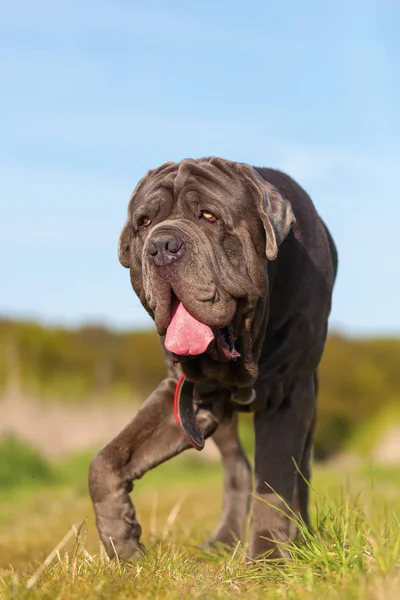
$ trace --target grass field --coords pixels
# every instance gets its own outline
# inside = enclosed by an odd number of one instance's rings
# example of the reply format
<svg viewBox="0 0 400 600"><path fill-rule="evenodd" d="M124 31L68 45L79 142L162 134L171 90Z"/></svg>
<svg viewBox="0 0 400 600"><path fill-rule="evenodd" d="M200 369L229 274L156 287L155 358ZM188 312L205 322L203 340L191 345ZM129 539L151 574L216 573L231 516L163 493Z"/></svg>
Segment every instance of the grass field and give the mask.
<svg viewBox="0 0 400 600"><path fill-rule="evenodd" d="M219 465L183 456L159 468L137 483L133 492L147 550L144 558L132 564L109 563L100 550L91 507L86 487L86 473L90 454L76 456L55 464L49 464L12 440L0 455L1 506L0 511L0 598L92 599L97 598L283 598L394 599L400 597L400 470L359 466L320 466L315 469L312 497L312 509L315 535L304 534L303 543L291 547L292 561L284 565L270 563L245 565L245 549L240 545L234 550L200 550L199 546L212 531L217 522L221 506L221 474ZM19 467L7 470L7 455L19 455ZM51 561L45 566L45 558L58 546Z"/></svg>

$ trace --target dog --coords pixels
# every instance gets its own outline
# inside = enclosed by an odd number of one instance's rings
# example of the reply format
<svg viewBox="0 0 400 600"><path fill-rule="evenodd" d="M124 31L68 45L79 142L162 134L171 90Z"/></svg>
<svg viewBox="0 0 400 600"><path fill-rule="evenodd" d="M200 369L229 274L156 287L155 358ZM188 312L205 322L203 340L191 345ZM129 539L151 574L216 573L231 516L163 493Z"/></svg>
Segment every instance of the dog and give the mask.
<svg viewBox="0 0 400 600"><path fill-rule="evenodd" d="M291 177L279 171L213 157L170 162L148 172L136 187L129 203L128 218L119 238L119 261L130 270L131 285L154 321L163 346L168 373L123 431L94 457L89 467L89 487L99 534L109 556L128 559L142 551L141 530L130 496L134 481L159 464L192 446L200 449L211 435L221 454L224 473L223 514L209 543L233 544L243 539L252 489L252 471L238 438L237 413L244 410L254 413L255 451L255 491L251 509L248 550L249 560L265 556L283 558L289 556L284 543L297 535L291 514L297 514L308 525L308 487L316 411L317 367L323 354L338 259L333 239L306 192Z"/></svg>

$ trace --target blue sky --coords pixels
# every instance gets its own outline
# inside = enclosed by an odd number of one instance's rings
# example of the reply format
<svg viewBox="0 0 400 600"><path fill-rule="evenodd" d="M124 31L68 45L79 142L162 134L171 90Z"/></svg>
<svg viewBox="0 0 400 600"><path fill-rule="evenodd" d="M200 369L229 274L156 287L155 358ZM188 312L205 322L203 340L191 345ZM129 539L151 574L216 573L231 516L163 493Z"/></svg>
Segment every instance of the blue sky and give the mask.
<svg viewBox="0 0 400 600"><path fill-rule="evenodd" d="M324 2L320 0L263 1L141 2L134 1L17 0L3 4L0 16L0 61L2 78L0 155L1 207L0 230L0 314L73 325L89 321L120 327L148 326L150 322L130 287L128 272L120 266L115 251L131 191L146 171L168 160L215 155L260 166L273 166L287 171L306 188L332 232L340 251L340 269L331 321L332 327L353 335L400 334L399 201L400 169L400 4L394 0Z"/></svg>

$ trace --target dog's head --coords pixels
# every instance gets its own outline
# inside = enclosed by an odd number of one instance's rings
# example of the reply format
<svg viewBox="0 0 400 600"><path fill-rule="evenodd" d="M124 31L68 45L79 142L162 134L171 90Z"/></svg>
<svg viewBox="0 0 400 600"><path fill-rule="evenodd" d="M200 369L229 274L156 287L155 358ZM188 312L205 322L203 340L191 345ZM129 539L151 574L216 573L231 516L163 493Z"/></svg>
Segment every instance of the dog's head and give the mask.
<svg viewBox="0 0 400 600"><path fill-rule="evenodd" d="M256 375L256 363L268 302L267 264L277 257L279 244L285 239L295 221L290 204L272 185L262 179L251 166L215 158L166 163L149 172L138 184L130 200L127 220L119 239L119 258L122 265L130 269L132 285L144 306L154 320L159 334L165 337L165 346L182 365L185 372L194 378L212 377L242 385L248 384Z"/></svg>

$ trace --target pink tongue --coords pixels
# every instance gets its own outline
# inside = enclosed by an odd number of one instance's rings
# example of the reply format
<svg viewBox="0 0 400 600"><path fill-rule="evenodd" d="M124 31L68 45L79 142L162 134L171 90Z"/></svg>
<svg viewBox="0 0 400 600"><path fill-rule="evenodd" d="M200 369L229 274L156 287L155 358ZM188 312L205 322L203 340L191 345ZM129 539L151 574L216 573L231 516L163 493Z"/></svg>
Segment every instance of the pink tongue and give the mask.
<svg viewBox="0 0 400 600"><path fill-rule="evenodd" d="M214 339L214 335L210 327L200 322L190 315L181 302L172 306L172 318L167 330L165 341L165 349L178 355L197 355L205 352L210 343Z"/></svg>

